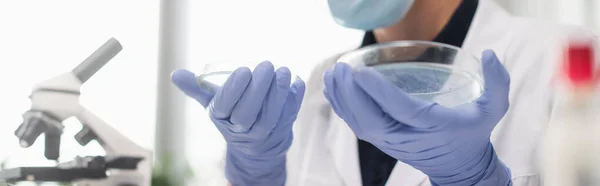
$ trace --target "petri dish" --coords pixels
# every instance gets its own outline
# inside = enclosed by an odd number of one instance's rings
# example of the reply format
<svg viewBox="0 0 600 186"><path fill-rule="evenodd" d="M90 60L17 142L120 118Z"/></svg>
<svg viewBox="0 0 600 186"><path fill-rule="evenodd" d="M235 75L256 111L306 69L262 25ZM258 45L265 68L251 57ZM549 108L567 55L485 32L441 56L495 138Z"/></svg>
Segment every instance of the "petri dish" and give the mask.
<svg viewBox="0 0 600 186"><path fill-rule="evenodd" d="M201 74L196 77L196 82L199 87L205 90L208 90L213 93L216 93L219 88L225 83L231 74L237 69L241 67L247 67L252 70L260 63L236 62L214 62L204 65ZM297 77L290 68L291 76L291 81L294 81L294 77L298 78ZM277 70L280 66L276 64L272 64L274 65L274 70Z"/></svg>
<svg viewBox="0 0 600 186"><path fill-rule="evenodd" d="M471 53L467 52L460 48L445 44L426 41L398 41L372 45L347 53L339 58L337 62L343 62L355 66L359 65L374 69L387 79L414 98L432 101L444 106L450 107L454 107L472 102L479 98L483 92L484 82L483 81L481 61Z"/></svg>

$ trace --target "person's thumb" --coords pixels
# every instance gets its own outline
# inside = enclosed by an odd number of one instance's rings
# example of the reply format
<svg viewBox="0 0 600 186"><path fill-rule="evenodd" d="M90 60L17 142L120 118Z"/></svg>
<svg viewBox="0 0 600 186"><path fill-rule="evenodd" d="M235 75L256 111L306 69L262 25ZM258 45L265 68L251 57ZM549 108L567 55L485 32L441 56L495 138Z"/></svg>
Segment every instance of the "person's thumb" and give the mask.
<svg viewBox="0 0 600 186"><path fill-rule="evenodd" d="M494 52L490 50L485 50L482 55L482 66L485 86L483 95L477 100L476 104L482 114L489 116L497 116L498 120L502 118L507 111L509 107L509 97L510 81L510 77L508 72L502 64Z"/></svg>
<svg viewBox="0 0 600 186"><path fill-rule="evenodd" d="M208 83L203 83L200 87L196 79L196 75L190 71L179 69L181 70L176 70L172 72L171 77L173 84L177 87L186 95L194 99L199 102L202 106L206 108L215 95L218 86Z"/></svg>

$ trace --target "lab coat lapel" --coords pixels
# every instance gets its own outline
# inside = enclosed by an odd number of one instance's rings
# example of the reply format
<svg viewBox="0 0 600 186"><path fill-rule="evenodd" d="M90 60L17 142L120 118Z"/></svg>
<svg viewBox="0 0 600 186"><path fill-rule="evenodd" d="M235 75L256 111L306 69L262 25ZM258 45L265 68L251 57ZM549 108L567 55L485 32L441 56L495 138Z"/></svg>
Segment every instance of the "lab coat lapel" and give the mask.
<svg viewBox="0 0 600 186"><path fill-rule="evenodd" d="M406 164L400 161L398 161L393 170L386 184L386 186L416 186L427 181L427 176L423 173L420 171L415 169L409 165Z"/></svg>
<svg viewBox="0 0 600 186"><path fill-rule="evenodd" d="M501 62L507 68L511 68L505 65L507 61L512 60L507 58L507 54L510 49L511 43L514 43L514 37L515 33L513 30L516 25L514 25L514 21L515 17L511 15L502 8L498 4L491 0L480 0L480 6L477 12L473 23L462 48L467 51L473 53L476 57L481 58L481 55L484 50L490 49L494 51ZM503 131L504 126L502 121L500 122L493 131L491 135L491 141L494 142L498 135L498 131Z"/></svg>
<svg viewBox="0 0 600 186"><path fill-rule="evenodd" d="M332 115L330 123L330 128L327 135L326 140L329 149L332 155L336 169L344 182L345 186L360 186L362 185L358 153L358 142L354 133L343 120L335 115Z"/></svg>
<svg viewBox="0 0 600 186"><path fill-rule="evenodd" d="M479 6L462 48L467 51L480 58L482 52L487 49L493 49L501 59L506 50L508 45L511 41L511 33L508 29L510 20L510 15L507 13L494 2L491 0L480 0ZM398 162L391 174L386 185L391 186L406 186L429 185L427 176L420 171L408 165L401 162Z"/></svg>
<svg viewBox="0 0 600 186"><path fill-rule="evenodd" d="M470 52L478 58L480 58L483 51L487 49L491 49L495 51L500 60L504 61L502 58L513 39L513 32L511 32L511 21L514 18L492 0L480 0L479 6L471 26L463 44L462 48L466 51Z"/></svg>
<svg viewBox="0 0 600 186"><path fill-rule="evenodd" d="M344 181L345 186L361 186L362 184L358 152L358 142L354 133L343 120L336 116L331 118L330 125L326 139L328 147L333 157L334 163L338 172ZM409 186L418 185L427 179L426 175L410 166L399 161L396 165L386 185L393 186Z"/></svg>

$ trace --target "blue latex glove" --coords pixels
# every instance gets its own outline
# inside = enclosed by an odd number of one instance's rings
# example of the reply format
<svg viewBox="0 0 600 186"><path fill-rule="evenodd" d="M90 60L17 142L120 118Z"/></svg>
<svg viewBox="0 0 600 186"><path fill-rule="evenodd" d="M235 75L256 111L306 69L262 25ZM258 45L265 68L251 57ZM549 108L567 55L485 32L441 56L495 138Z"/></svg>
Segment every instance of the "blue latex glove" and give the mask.
<svg viewBox="0 0 600 186"><path fill-rule="evenodd" d="M227 142L226 169L226 176L232 185L284 185L286 180L285 155L292 142L292 125L296 118L304 95L305 85L303 81L298 79L290 86L291 76L290 72L285 66L274 71L273 65L269 62L263 62L257 66L253 72L246 68L242 67L233 72L221 89L217 88L217 94L213 95L207 90L203 90L197 87L194 73L183 70L175 71L172 75L172 81L187 95L195 99L201 104L209 109L210 117Z"/></svg>
<svg viewBox="0 0 600 186"><path fill-rule="evenodd" d="M367 141L380 149L387 154L419 170L428 175L433 185L454 185L458 186L477 185L486 186L511 185L509 169L499 160L489 139L493 129L505 114L509 107L508 95L510 78L508 73L492 51L485 51L483 55L483 70L485 81L485 88L484 93L476 102L453 108L448 108L432 102L412 98L373 69L362 67L353 70L349 65L342 63L337 63L333 70L327 71L324 76L326 87L324 93L337 115L343 119L360 139Z"/></svg>

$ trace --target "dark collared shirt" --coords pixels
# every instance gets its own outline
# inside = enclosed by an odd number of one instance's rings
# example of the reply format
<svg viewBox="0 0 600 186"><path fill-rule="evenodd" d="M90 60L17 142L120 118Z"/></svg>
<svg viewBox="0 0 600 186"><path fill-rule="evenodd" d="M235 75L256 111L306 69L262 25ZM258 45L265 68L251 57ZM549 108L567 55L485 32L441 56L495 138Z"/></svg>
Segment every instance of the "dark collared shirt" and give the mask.
<svg viewBox="0 0 600 186"><path fill-rule="evenodd" d="M395 158L389 156L371 144L365 141L359 140L358 143L358 147L362 180L364 186L384 186L388 179L397 161ZM461 47L469 30L472 21L478 6L478 0L463 0L448 23L442 31L437 35L433 41ZM376 39L372 31L368 31L365 35L361 47L377 43Z"/></svg>

